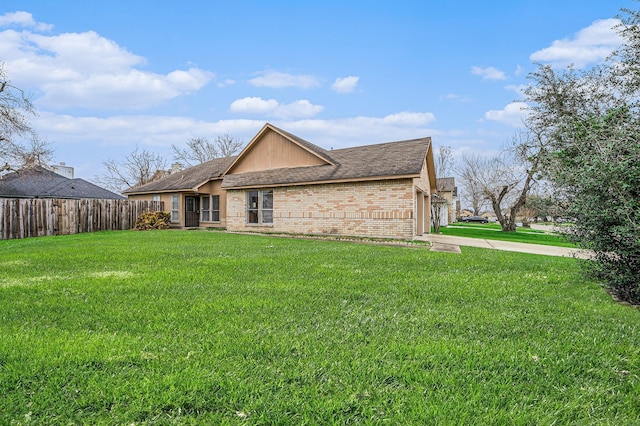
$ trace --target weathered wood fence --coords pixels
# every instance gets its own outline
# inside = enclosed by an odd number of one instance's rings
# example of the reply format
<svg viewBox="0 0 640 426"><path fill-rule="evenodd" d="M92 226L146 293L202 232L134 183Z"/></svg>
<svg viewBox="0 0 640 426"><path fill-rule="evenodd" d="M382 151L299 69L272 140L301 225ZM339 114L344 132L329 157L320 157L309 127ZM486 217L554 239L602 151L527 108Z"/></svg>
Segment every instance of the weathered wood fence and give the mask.
<svg viewBox="0 0 640 426"><path fill-rule="evenodd" d="M135 224L136 218L142 213L150 211L162 211L164 206L162 201L121 200L109 199L34 199L0 198L0 240L25 238L30 237L71 234L107 230L123 230L132 228Z"/></svg>

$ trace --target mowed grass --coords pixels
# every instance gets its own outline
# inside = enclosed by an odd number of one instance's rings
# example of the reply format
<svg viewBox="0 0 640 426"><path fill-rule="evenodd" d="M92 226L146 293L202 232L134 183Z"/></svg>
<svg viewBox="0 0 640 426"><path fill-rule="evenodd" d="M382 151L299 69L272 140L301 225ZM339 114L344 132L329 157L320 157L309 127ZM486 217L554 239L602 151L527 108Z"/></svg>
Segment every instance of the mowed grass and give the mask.
<svg viewBox="0 0 640 426"><path fill-rule="evenodd" d="M0 424L536 424L639 424L640 414L640 311L614 302L597 283L582 280L572 259L462 247L462 255L430 252L426 249L190 231L119 232L0 241Z"/></svg>
<svg viewBox="0 0 640 426"><path fill-rule="evenodd" d="M515 232L502 232L499 224L460 223L454 223L447 227L441 227L439 233L446 235L493 240L516 242L564 247L576 247L575 244L569 242L561 235L557 233L547 233L542 231L519 227Z"/></svg>

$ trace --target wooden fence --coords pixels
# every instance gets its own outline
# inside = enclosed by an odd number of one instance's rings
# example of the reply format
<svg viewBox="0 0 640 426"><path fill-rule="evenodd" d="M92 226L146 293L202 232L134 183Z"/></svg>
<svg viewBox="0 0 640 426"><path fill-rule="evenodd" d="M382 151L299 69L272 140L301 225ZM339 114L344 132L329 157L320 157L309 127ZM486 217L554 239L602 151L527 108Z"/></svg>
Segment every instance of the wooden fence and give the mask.
<svg viewBox="0 0 640 426"><path fill-rule="evenodd" d="M0 198L0 240L13 239L41 236L60 235L107 230L123 230L132 228L135 224L136 218L142 213L150 211L162 211L164 206L162 201L121 200L107 199L32 199Z"/></svg>

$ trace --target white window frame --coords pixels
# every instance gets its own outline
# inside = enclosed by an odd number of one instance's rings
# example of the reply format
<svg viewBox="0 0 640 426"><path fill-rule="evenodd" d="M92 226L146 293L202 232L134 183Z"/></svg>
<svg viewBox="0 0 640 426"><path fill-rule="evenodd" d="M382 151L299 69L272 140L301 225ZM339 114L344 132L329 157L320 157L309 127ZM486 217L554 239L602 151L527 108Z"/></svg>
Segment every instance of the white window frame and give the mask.
<svg viewBox="0 0 640 426"><path fill-rule="evenodd" d="M180 196L178 195L171 195L171 209L170 211L171 219L170 219L172 223L176 223L179 222L180 218L179 211L180 213Z"/></svg>
<svg viewBox="0 0 640 426"><path fill-rule="evenodd" d="M247 225L273 225L273 197L274 193L272 189L265 189L263 190L252 190L246 192L246 221ZM268 203L269 198L271 200L270 207Z"/></svg>
<svg viewBox="0 0 640 426"><path fill-rule="evenodd" d="M220 222L220 195L211 195L210 206L211 221L214 222ZM214 199L217 199L217 208L214 208Z"/></svg>

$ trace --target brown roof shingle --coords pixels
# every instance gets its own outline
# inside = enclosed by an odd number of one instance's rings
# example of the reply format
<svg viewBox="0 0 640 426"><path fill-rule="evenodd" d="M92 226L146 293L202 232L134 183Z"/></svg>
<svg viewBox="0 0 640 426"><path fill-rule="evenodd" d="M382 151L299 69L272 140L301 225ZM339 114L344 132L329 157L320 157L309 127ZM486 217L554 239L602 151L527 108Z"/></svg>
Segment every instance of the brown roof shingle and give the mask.
<svg viewBox="0 0 640 426"><path fill-rule="evenodd" d="M172 174L164 178L141 185L124 191L125 194L150 193L155 192L195 190L197 186L201 185L211 179L219 178L229 165L235 160L236 156L231 156L212 160L186 169L182 171Z"/></svg>
<svg viewBox="0 0 640 426"><path fill-rule="evenodd" d="M431 138L424 138L411 140L333 150L328 154L336 165L326 165L306 167L289 168L225 175L221 186L226 189L264 186L297 185L316 182L366 180L378 178L388 178L404 176L418 176L422 169L423 163L431 142Z"/></svg>

